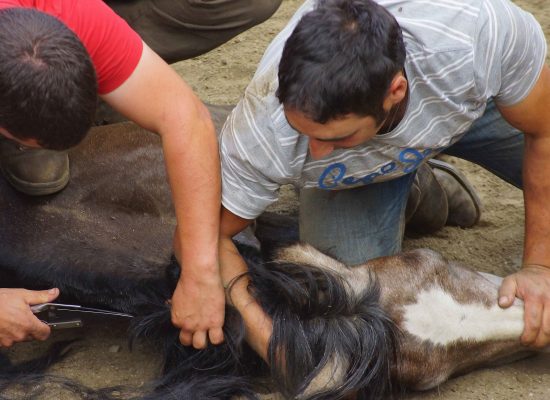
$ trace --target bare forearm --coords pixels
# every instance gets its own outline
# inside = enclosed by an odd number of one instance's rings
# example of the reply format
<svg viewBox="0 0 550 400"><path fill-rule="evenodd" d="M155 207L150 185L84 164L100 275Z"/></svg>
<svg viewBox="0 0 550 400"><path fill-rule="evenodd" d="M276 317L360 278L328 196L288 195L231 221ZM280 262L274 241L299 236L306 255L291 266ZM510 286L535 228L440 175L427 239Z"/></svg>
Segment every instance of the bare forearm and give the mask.
<svg viewBox="0 0 550 400"><path fill-rule="evenodd" d="M509 307L517 296L524 300L525 310L524 322L525 326L521 339L524 344L536 347L546 347L550 342L550 262L550 205L548 201L550 194L550 183L548 179L550 172L550 116L547 111L550 107L550 69L546 66L542 69L539 79L527 97L517 105L499 108L507 121L525 134L524 170L525 228L524 257L524 266L520 271L505 278L499 290L499 304L504 307Z"/></svg>
<svg viewBox="0 0 550 400"><path fill-rule="evenodd" d="M249 295L245 286L248 282L244 281L234 288L234 292L240 293L232 295L235 299L233 303L241 315L244 321L246 332L246 339L249 345L268 363L268 346L270 338L272 334L272 320L263 310L253 297Z"/></svg>
<svg viewBox="0 0 550 400"><path fill-rule="evenodd" d="M268 360L268 345L272 332L272 320L264 311L248 291L249 278L245 275L238 279L235 279L248 271L247 266L230 238L221 239L220 246L220 257L222 277L225 286L233 282L235 283L228 288L227 294L229 303L233 305L240 313L244 321L246 332L246 339L250 346L267 362Z"/></svg>
<svg viewBox="0 0 550 400"><path fill-rule="evenodd" d="M220 194L220 172L217 141L214 130L205 108L197 112L207 113L199 118L194 118L194 126L185 126L186 132L167 134L163 134L163 145L178 227L178 233L176 247L179 247L182 264L186 266L200 265L205 266L217 264L219 228ZM201 270L200 273L218 273L218 271L209 271Z"/></svg>
<svg viewBox="0 0 550 400"><path fill-rule="evenodd" d="M526 137L524 172L525 223L524 265L541 265L550 267L550 202L550 182L548 178L550 171L550 134L542 137Z"/></svg>
<svg viewBox="0 0 550 400"><path fill-rule="evenodd" d="M176 244L182 255L182 261L190 265L214 265L217 258L218 224L220 201L220 184L219 159L216 135L207 109L181 77L145 44L143 54L134 72L121 86L112 92L103 96L104 100L120 112L143 127L161 136L165 158L179 230L179 237Z"/></svg>

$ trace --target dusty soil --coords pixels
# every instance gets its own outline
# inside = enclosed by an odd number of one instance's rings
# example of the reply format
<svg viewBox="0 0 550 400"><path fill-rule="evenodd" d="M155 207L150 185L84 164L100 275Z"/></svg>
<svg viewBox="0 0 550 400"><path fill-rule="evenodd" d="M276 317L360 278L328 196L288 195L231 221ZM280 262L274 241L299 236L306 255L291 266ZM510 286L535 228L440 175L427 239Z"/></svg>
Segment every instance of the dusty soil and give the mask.
<svg viewBox="0 0 550 400"><path fill-rule="evenodd" d="M521 262L523 229L522 193L475 166L459 160L452 160L460 165L479 192L484 205L483 215L479 225L471 229L447 227L431 237L405 239L405 249L427 247L437 250L449 258L461 261L477 269L499 275L505 275L517 269ZM243 34L205 56L173 65L205 101L220 104L232 104L236 102L254 71L255 67L271 38L279 31L301 2L297 0L284 0L280 9L269 21ZM156 375L159 359L148 346L139 345L130 352L126 344L125 333L126 326L122 323L109 325L97 323L89 326L85 332L67 332L55 334L55 338L77 336L82 337L81 349L55 368L55 372L79 380L88 385L99 387L120 384L140 385ZM500 367L476 371L464 376L453 379L436 390L420 394L411 394L410 399L423 399L468 400L489 399L495 400L524 399L543 400L550 399L550 355L544 355ZM519 4L534 14L542 24L550 42L550 8L547 0L516 0ZM16 354L32 354L37 345L24 343L11 351ZM296 205L289 190L284 202L278 206L286 211ZM50 398L66 398L59 393Z"/></svg>

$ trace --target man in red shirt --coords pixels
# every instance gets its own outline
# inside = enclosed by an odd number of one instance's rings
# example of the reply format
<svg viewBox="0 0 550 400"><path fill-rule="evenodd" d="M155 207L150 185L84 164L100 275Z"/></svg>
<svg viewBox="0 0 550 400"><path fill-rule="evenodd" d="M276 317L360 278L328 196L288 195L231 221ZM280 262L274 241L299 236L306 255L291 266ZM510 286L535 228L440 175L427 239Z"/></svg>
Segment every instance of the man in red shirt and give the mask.
<svg viewBox="0 0 550 400"><path fill-rule="evenodd" d="M267 18L277 9L281 0L188 1L70 0L0 0L0 165L4 176L17 189L31 195L52 194L62 189L69 180L68 158L65 150L79 143L94 121L97 95L118 112L161 137L178 225L174 239L175 254L185 266L172 299L172 321L181 329L180 340L184 344L203 349L208 341L216 345L223 340L224 294L219 272L218 245L220 198L220 178L217 140L208 111L191 89L167 63L191 57L211 49ZM46 291L29 291L22 289L0 289L0 345L5 347L24 340L47 338L51 330L31 313L29 305L55 300L59 293L57 289Z"/></svg>

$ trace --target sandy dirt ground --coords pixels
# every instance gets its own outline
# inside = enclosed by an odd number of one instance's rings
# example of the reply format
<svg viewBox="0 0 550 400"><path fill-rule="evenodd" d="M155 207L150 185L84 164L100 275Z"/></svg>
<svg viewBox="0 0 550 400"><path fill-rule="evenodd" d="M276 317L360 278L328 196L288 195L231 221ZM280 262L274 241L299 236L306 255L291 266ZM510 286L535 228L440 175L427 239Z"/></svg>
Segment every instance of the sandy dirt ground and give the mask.
<svg viewBox="0 0 550 400"><path fill-rule="evenodd" d="M459 165L467 174L478 191L484 205L483 215L479 225L471 229L448 227L432 236L423 238L406 238L405 249L424 247L435 249L451 259L458 260L479 270L503 276L516 270L521 263L523 228L522 193L475 166L459 160L451 160ZM296 0L284 0L280 9L269 21L241 35L230 42L204 56L173 65L205 101L220 104L233 104L238 100L265 48L275 34L279 31L301 2ZM158 357L149 347L140 344L130 352L125 339L125 323L107 325L99 323L89 326L86 332L56 333L54 339L69 336L82 336L81 349L55 368L54 372L79 380L88 385L99 387L121 384L140 385L154 377L158 370ZM435 390L425 393L410 395L409 399L420 400L436 399L445 400L499 400L522 399L543 400L550 399L550 355L542 355L505 366L477 371L451 380ZM543 25L547 37L550 41L550 7L547 0L518 0L517 3L533 13ZM12 350L13 355L32 353L39 345L23 344ZM290 194L279 207L287 211L296 205ZM71 398L57 393L52 399Z"/></svg>

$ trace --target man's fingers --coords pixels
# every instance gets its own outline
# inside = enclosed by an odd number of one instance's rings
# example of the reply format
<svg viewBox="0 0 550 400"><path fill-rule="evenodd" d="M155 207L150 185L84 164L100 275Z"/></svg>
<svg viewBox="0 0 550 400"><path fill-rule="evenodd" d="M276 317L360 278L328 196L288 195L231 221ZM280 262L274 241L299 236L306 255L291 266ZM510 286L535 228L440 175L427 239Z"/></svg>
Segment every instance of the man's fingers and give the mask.
<svg viewBox="0 0 550 400"><path fill-rule="evenodd" d="M54 300L59 296L59 289L55 288L51 288L53 289L39 291L23 290L24 300L30 305L52 302Z"/></svg>
<svg viewBox="0 0 550 400"><path fill-rule="evenodd" d="M206 348L207 344L207 332L205 331L195 331L193 335L193 341L192 341L194 349L202 349Z"/></svg>
<svg viewBox="0 0 550 400"><path fill-rule="evenodd" d="M505 308L510 307L513 303L516 296L517 290L517 283L513 276L507 276L503 281L499 289L498 296L498 303L500 307Z"/></svg>
<svg viewBox="0 0 550 400"><path fill-rule="evenodd" d="M538 334L533 344L534 347L541 348L548 346L550 342L550 307L548 304L542 307L541 313L542 313L541 319L541 323L539 329Z"/></svg>
<svg viewBox="0 0 550 400"><path fill-rule="evenodd" d="M224 341L224 337L223 330L220 328L216 328L214 329L210 329L208 332L209 339L212 344L216 345L220 344Z"/></svg>
<svg viewBox="0 0 550 400"><path fill-rule="evenodd" d="M60 292L58 288L52 288L48 290L47 289L47 294L48 298L47 301L50 302L54 301L54 300L59 296Z"/></svg>
<svg viewBox="0 0 550 400"><path fill-rule="evenodd" d="M524 331L521 337L521 342L526 345L530 345L534 343L537 338L539 330L541 326L542 319L543 305L537 302L525 301L525 324Z"/></svg>
<svg viewBox="0 0 550 400"><path fill-rule="evenodd" d="M193 342L193 336L192 332L181 330L180 333L179 338L182 345L186 346L190 346Z"/></svg>
<svg viewBox="0 0 550 400"><path fill-rule="evenodd" d="M43 341L47 340L50 335L51 331L51 329L48 325L37 319L36 318L36 322L33 326L32 330L29 334L32 339Z"/></svg>
<svg viewBox="0 0 550 400"><path fill-rule="evenodd" d="M51 332L51 328L45 323L41 321L29 310L18 319L18 324L14 331L12 331L11 338L14 342L20 342L34 340L38 340L42 341L47 340Z"/></svg>

